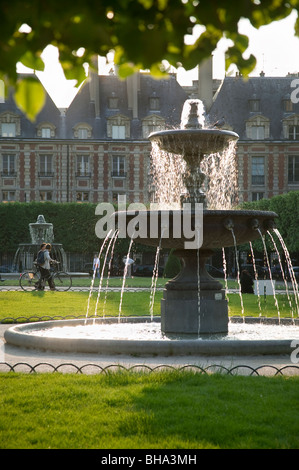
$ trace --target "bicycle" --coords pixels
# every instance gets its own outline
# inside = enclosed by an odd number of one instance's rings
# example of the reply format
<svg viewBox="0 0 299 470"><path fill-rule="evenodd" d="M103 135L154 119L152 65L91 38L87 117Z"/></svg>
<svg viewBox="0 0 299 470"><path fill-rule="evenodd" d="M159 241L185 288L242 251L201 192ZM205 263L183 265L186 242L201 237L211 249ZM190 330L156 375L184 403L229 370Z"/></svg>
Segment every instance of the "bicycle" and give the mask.
<svg viewBox="0 0 299 470"><path fill-rule="evenodd" d="M30 271L26 271L21 274L19 282L20 287L25 291L32 291L39 290L40 280L41 275L38 266L36 262L34 262L34 268ZM67 291L71 288L72 284L72 280L71 275L63 271L58 271L58 266L59 262L55 262L51 267L51 276L55 286L55 290L60 291ZM42 282L42 291L45 286L45 279Z"/></svg>

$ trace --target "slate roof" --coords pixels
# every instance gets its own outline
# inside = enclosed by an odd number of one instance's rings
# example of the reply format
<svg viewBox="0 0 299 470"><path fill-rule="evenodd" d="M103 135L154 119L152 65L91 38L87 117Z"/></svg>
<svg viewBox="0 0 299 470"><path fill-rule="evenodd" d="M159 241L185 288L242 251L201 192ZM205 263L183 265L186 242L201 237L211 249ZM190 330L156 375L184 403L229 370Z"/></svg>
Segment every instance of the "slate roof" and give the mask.
<svg viewBox="0 0 299 470"><path fill-rule="evenodd" d="M178 127L180 123L183 104L187 98L186 93L173 76L168 79L162 80L156 80L146 74L141 73L139 78L138 103L138 119L133 119L132 109L129 109L128 104L127 85L126 81L118 79L116 76L107 75L109 76L99 75L96 79L98 80L100 107L100 115L96 118L95 111L95 103L91 101L88 80L81 88L68 109L66 114L67 138L73 138L73 126L79 122L85 122L90 124L93 128L93 138L98 139L107 139L107 118L114 115L121 114L126 116L131 119L131 127L130 140L142 139L142 119L152 113L154 113L166 119L167 126L172 127ZM149 110L149 98L154 95L160 98L160 110L155 112ZM119 101L118 110L108 108L108 97L111 97L113 93L118 97Z"/></svg>
<svg viewBox="0 0 299 470"><path fill-rule="evenodd" d="M55 104L45 89L47 99L43 108L36 118L36 122L31 122L26 116L18 107L15 102L13 95L13 91L11 88L8 95L5 99L5 103L0 103L0 115L6 111L10 111L20 116L21 135L15 138L36 138L36 128L39 123L44 122L50 122L56 126L57 132L59 134L60 124L60 111ZM22 74L19 74L20 78L22 78ZM32 74L26 74L27 76ZM55 136L58 137L60 136L58 135Z"/></svg>
<svg viewBox="0 0 299 470"><path fill-rule="evenodd" d="M240 77L226 77L223 82L221 87L215 97L215 100L210 110L209 117L210 123L214 123L219 119L224 117L226 123L231 126L233 131L237 132L240 136L240 140L249 140L246 135L246 121L256 115L262 115L270 119L270 140L283 140L282 120L285 118L295 114L299 114L299 103L293 104L293 108L292 112L285 112L282 103L284 99L289 99L292 92L299 88L299 84L291 88L291 84L295 77L269 77L263 76L251 78L247 80ZM260 99L260 112L250 112L248 101L254 99Z"/></svg>

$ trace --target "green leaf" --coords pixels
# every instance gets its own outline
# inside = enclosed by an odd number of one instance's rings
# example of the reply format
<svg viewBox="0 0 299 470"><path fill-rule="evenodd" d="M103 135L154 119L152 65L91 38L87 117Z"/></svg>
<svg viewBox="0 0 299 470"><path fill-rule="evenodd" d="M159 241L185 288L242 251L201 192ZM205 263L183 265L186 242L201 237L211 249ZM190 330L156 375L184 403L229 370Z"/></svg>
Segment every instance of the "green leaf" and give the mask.
<svg viewBox="0 0 299 470"><path fill-rule="evenodd" d="M18 107L23 111L26 116L30 121L34 122L38 114L42 109L45 103L46 95L45 91L42 85L36 78L32 77L27 77L29 78L24 78L17 81L15 94L14 98Z"/></svg>
<svg viewBox="0 0 299 470"><path fill-rule="evenodd" d="M34 54L29 50L27 50L25 54L20 58L20 62L25 66L34 70L43 71L44 69L44 63L42 59Z"/></svg>

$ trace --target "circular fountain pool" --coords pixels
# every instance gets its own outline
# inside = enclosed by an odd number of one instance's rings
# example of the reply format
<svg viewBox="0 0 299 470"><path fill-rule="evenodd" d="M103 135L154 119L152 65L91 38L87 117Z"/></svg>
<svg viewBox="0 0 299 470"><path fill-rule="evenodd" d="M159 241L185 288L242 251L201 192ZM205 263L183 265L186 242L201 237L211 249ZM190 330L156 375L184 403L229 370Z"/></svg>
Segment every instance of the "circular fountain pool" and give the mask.
<svg viewBox="0 0 299 470"><path fill-rule="evenodd" d="M230 323L228 335L175 336L164 335L161 331L159 320L150 321L149 318L128 317L121 319L121 323L117 318L93 320L69 320L40 322L15 326L5 331L5 338L8 344L36 349L106 354L163 355L252 355L267 354L290 354L299 341L299 328L293 325L268 325L257 322L249 323Z"/></svg>

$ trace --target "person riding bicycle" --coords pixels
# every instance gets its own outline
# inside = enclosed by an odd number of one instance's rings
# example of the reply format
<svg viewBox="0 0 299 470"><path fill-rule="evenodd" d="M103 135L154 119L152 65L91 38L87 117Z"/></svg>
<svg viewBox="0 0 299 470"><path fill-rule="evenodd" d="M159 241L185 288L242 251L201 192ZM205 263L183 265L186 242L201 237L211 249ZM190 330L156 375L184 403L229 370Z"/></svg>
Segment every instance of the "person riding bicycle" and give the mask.
<svg viewBox="0 0 299 470"><path fill-rule="evenodd" d="M49 286L50 290L55 290L55 286L53 282L52 277L50 270L50 262L57 262L51 258L50 255L51 248L51 244L47 243L42 243L41 247L41 251L43 251L44 257L44 263L38 265L41 274L39 282L37 283L37 287L39 290L43 290L45 285L45 282L48 281Z"/></svg>

